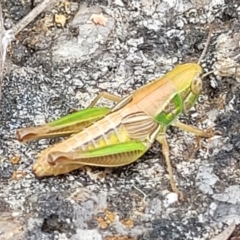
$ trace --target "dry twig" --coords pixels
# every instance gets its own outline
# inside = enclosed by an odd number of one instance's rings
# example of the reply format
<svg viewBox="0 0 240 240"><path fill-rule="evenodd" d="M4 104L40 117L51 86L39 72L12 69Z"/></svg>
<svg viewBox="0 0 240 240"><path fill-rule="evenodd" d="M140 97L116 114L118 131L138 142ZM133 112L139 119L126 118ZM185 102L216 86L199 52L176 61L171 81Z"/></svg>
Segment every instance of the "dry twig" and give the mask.
<svg viewBox="0 0 240 240"><path fill-rule="evenodd" d="M3 25L2 8L1 1L0 4L0 44L1 42L0 47L0 100L1 98L1 89L2 83L3 73L5 58L4 54L3 39L4 34L5 30Z"/></svg>
<svg viewBox="0 0 240 240"><path fill-rule="evenodd" d="M7 47L19 32L21 31L31 22L45 9L51 5L59 1L60 0L44 0L43 2L39 4L28 14L14 26L10 29L6 31L4 28L3 22L2 11L2 3L0 0L0 100L1 98L1 92L3 73L5 60L6 58Z"/></svg>
<svg viewBox="0 0 240 240"><path fill-rule="evenodd" d="M211 239L212 240L228 240L230 236L231 236L234 231L236 226L235 223L233 223L229 226L222 232L218 235Z"/></svg>

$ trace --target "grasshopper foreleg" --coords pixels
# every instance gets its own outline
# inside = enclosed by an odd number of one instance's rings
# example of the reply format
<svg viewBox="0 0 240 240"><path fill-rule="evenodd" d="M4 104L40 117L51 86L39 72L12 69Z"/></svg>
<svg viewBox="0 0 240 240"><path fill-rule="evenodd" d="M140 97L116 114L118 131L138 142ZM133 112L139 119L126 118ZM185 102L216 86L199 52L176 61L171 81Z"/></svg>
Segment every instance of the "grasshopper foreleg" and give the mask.
<svg viewBox="0 0 240 240"><path fill-rule="evenodd" d="M183 201L184 199L183 193L176 187L175 181L173 176L173 172L171 162L169 156L170 151L169 150L169 146L166 139L165 135L162 135L162 134L157 137L157 141L162 145L162 152L164 156L167 167L168 172L169 174L170 184L173 191L179 195L179 199Z"/></svg>
<svg viewBox="0 0 240 240"><path fill-rule="evenodd" d="M214 135L218 135L222 133L218 132L214 132L212 128L204 129L206 130L198 129L197 127L185 124L179 121L176 121L173 125L183 130L193 134L197 136L196 143L196 150L198 150L199 149L201 145L200 144L200 138L210 138L214 136Z"/></svg>
<svg viewBox="0 0 240 240"><path fill-rule="evenodd" d="M209 128L205 130L199 129L197 127L185 124L179 121L177 121L173 124L172 125L177 127L183 130L191 133L195 135L200 137L209 138L213 137L215 133L214 132L212 128Z"/></svg>

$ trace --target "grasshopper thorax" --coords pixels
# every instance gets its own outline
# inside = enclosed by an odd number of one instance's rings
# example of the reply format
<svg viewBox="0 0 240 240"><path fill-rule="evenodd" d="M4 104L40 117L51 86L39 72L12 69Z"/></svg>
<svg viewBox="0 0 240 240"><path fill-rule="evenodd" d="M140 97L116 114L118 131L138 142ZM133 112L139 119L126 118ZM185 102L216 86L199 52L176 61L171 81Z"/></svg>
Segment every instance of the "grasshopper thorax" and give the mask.
<svg viewBox="0 0 240 240"><path fill-rule="evenodd" d="M182 112L187 113L190 109L193 106L197 100L202 89L202 72L203 72L202 68L199 64L193 63L188 63L186 64L182 64L175 67L172 72L170 72L166 75L171 75L172 81L176 87L177 89L177 93L179 96L181 100Z"/></svg>

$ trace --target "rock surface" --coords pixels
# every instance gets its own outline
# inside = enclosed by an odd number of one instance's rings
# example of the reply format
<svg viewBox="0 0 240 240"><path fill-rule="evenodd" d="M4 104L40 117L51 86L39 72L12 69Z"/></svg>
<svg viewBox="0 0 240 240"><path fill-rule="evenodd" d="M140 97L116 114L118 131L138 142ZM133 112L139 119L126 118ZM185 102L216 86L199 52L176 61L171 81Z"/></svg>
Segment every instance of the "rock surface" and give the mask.
<svg viewBox="0 0 240 240"><path fill-rule="evenodd" d="M171 240L199 240L210 239L234 221L240 223L240 172L239 168L240 150L240 87L237 69L236 78L231 68L222 69L222 59L233 59L239 66L239 22L240 6L239 1L171 1L119 0L115 1L93 0L79 3L63 1L62 5L57 5L40 16L20 34L9 50L7 71L4 80L0 122L0 239L41 239L128 240L132 239ZM73 109L86 108L99 91L107 91L121 96L125 96L152 80L161 76L178 64L185 62L197 62L206 41L210 21L214 26L214 31L208 51L202 63L205 72L214 71L203 80L203 92L197 104L188 114L181 116L181 121L203 128L214 127L221 135L208 140L202 140L198 150L195 146L195 137L171 126L167 132L175 178L179 187L185 195L185 202L179 202L169 186L168 175L159 145L155 144L143 157L131 165L114 169L91 168L75 171L63 176L36 179L31 170L32 165L40 151L59 141L50 139L21 144L15 139L15 133L17 128L42 124L67 114ZM10 27L31 10L31 1L19 1L7 0L4 5L6 27ZM96 25L90 19L92 14L102 13L107 18L106 26ZM18 164L13 164L11 160L17 156L21 157ZM62 17L57 24L54 20L55 13Z"/></svg>

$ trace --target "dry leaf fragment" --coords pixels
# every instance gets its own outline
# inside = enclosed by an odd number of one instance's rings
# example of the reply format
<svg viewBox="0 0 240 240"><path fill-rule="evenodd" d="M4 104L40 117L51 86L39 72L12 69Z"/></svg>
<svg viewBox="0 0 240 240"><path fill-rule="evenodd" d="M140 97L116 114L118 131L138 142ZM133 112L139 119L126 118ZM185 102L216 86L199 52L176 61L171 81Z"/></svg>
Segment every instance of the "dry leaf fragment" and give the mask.
<svg viewBox="0 0 240 240"><path fill-rule="evenodd" d="M62 0L58 6L58 8L61 8L59 9L64 8L64 11L68 14L72 13L71 12L70 7L70 2L67 0L63 0L63 2Z"/></svg>
<svg viewBox="0 0 240 240"><path fill-rule="evenodd" d="M100 14L92 14L92 16L90 17L90 21L91 20L96 24L104 26L106 26L107 19L102 13Z"/></svg>
<svg viewBox="0 0 240 240"><path fill-rule="evenodd" d="M91 179L91 180L95 181L100 180L100 181L104 181L106 173L102 171L97 173L93 172L92 168L88 167L89 166L84 166L84 170L85 169L87 174Z"/></svg>
<svg viewBox="0 0 240 240"><path fill-rule="evenodd" d="M132 219L124 219L122 220L121 221L121 222L125 227L129 229L133 227L134 225L134 223Z"/></svg>
<svg viewBox="0 0 240 240"><path fill-rule="evenodd" d="M104 211L105 215L104 217L100 217L96 218L101 229L105 229L112 223L113 223L116 217L116 214L107 210Z"/></svg>
<svg viewBox="0 0 240 240"><path fill-rule="evenodd" d="M14 156L9 157L9 161L13 164L14 164L14 165L19 163L21 159L22 158L18 155Z"/></svg>
<svg viewBox="0 0 240 240"><path fill-rule="evenodd" d="M105 240L136 240L136 238L134 238L126 236L118 236L114 235L116 236L109 236L104 239Z"/></svg>
<svg viewBox="0 0 240 240"><path fill-rule="evenodd" d="M101 229L106 229L108 226L108 224L105 219L98 217L100 218L96 218L96 220L97 220L99 225Z"/></svg>
<svg viewBox="0 0 240 240"><path fill-rule="evenodd" d="M12 213L10 212L5 211L1 212L0 213L0 238L1 240L18 239L25 239L27 238L26 233L27 235L27 230L23 224L18 218L19 217L13 217Z"/></svg>
<svg viewBox="0 0 240 240"><path fill-rule="evenodd" d="M70 197L69 198L69 199L74 200L74 201L79 203L80 202L84 202L88 200L89 198L90 200L90 191L88 189L84 188L79 188L73 193L72 193Z"/></svg>
<svg viewBox="0 0 240 240"><path fill-rule="evenodd" d="M67 19L65 18L67 17L62 14L55 14L55 21L58 26L59 24L62 28L66 25L66 21Z"/></svg>
<svg viewBox="0 0 240 240"><path fill-rule="evenodd" d="M106 221L110 224L111 223L115 220L116 216L116 214L107 210L105 210L106 217Z"/></svg>
<svg viewBox="0 0 240 240"><path fill-rule="evenodd" d="M12 180L19 180L23 178L27 175L27 173L22 171L14 171L12 176L11 179Z"/></svg>

